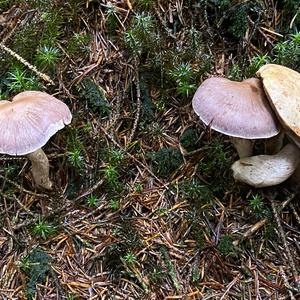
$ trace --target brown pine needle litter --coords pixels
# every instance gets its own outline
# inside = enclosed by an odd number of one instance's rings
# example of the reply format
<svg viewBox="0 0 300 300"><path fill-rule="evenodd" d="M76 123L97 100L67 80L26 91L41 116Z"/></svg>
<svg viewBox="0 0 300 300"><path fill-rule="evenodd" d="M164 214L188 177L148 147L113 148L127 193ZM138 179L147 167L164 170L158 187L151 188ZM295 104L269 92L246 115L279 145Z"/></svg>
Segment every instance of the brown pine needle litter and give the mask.
<svg viewBox="0 0 300 300"><path fill-rule="evenodd" d="M293 179L274 188L255 189L233 181L229 165L238 158L228 139L212 131L198 120L191 107L192 96L199 84L208 77L219 76L239 80L254 76L256 69L265 63L274 62L299 70L300 37L296 28L300 29L299 9L293 1L259 0L252 1L174 0L160 0L12 1L0 1L0 99L7 99L25 89L43 90L58 97L68 105L73 114L72 124L57 134L44 148L51 165L50 176L55 188L50 192L34 190L27 157L0 156L0 299L118 299L143 300L178 299L191 300L300 299L300 210L299 193ZM264 150L263 141L258 141L255 149L258 153Z"/></svg>

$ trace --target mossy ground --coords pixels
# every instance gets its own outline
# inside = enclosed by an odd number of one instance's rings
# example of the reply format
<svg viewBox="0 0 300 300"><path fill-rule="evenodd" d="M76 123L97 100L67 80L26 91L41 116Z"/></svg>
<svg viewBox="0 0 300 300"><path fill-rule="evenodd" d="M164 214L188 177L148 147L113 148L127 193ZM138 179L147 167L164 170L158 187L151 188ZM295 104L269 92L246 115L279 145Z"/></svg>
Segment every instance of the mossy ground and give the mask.
<svg viewBox="0 0 300 300"><path fill-rule="evenodd" d="M197 86L207 77L217 75L239 80L252 76L261 65L270 62L280 63L300 71L300 17L297 13L298 1L159 0L89 1L8 0L0 2L0 41L54 81L54 85L49 84L5 51L0 51L0 98L6 99L25 89L39 89L55 95L69 106L73 114L72 124L55 135L44 148L50 159L54 192L35 191L30 175L30 165L25 158L14 159L4 155L0 157L0 297L4 299L270 299L297 299L299 295L300 251L299 244L299 195L288 182L276 188L258 190L236 183L231 176L230 166L237 156L228 139L204 127L192 111L191 100Z"/></svg>

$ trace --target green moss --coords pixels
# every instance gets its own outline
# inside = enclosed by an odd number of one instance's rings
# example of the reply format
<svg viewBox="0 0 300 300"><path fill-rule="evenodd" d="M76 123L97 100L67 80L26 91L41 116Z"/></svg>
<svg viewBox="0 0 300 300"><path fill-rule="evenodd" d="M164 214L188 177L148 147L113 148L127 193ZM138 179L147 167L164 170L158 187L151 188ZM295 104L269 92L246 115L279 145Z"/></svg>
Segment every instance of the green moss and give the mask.
<svg viewBox="0 0 300 300"><path fill-rule="evenodd" d="M18 263L22 271L28 276L28 280L26 286L26 294L29 299L33 298L36 291L36 284L43 284L46 278L46 274L50 271L50 264L51 260L48 254L43 251L38 249L34 249L25 257Z"/></svg>
<svg viewBox="0 0 300 300"><path fill-rule="evenodd" d="M102 116L107 116L110 112L110 106L107 100L105 95L105 91L90 78L85 78L82 82L82 87L80 90L81 97L87 100L88 105L90 109L94 112L98 112Z"/></svg>
<svg viewBox="0 0 300 300"><path fill-rule="evenodd" d="M196 150L199 146L199 136L196 130L192 128L188 128L188 129L184 131L180 138L180 143L183 148L188 152L190 152Z"/></svg>
<svg viewBox="0 0 300 300"><path fill-rule="evenodd" d="M147 52L152 51L152 52L159 47L159 43L160 39L158 34L156 33L155 29L157 26L154 18L152 15L142 12L138 13L133 17L131 26L129 28L124 34L124 40L125 44L132 52L135 56L147 55Z"/></svg>
<svg viewBox="0 0 300 300"><path fill-rule="evenodd" d="M233 244L233 237L230 235L225 235L220 238L218 246L218 250L225 256L229 256L236 257L238 253L236 248Z"/></svg>
<svg viewBox="0 0 300 300"><path fill-rule="evenodd" d="M182 197L187 200L194 204L197 208L201 209L200 208L211 203L214 197L213 193L212 192L209 187L209 186L202 184L197 180L195 179L191 179L193 180L186 180L180 185L181 189L180 189Z"/></svg>
<svg viewBox="0 0 300 300"><path fill-rule="evenodd" d="M179 150L174 148L163 148L156 152L147 153L147 157L152 161L154 172L163 177L169 177L174 171L178 169L181 164L183 163L183 159L181 154Z"/></svg>
<svg viewBox="0 0 300 300"><path fill-rule="evenodd" d="M172 281L174 287L177 292L179 292L182 287L181 282L180 284L177 278L174 266L170 258L168 251L166 247L161 247L160 250L163 259L167 269L169 275Z"/></svg>
<svg viewBox="0 0 300 300"><path fill-rule="evenodd" d="M84 55L88 54L90 50L89 48L89 44L91 40L91 36L88 34L84 32L79 32L81 33L74 33L69 39L66 51L70 56L78 55L80 54Z"/></svg>

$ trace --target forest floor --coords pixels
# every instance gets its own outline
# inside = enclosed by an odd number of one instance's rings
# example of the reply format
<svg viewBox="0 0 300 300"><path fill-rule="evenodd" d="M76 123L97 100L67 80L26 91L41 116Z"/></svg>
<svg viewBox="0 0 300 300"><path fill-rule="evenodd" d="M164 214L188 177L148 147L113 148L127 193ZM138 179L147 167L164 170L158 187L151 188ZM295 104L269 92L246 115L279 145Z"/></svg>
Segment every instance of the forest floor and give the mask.
<svg viewBox="0 0 300 300"><path fill-rule="evenodd" d="M0 299L216 299L220 300L281 299L300 299L300 204L298 192L291 181L272 188L255 189L234 181L229 167L238 157L228 138L205 127L194 113L191 103L194 92L204 79L214 75L239 80L253 76L261 65L271 62L281 64L299 71L300 65L300 16L297 1L257 0L253 1L205 0L81 0L28 0L0 0L0 42L34 67L28 68L21 59L13 56L2 47L0 53L0 99L7 99L24 90L41 90L54 95L68 105L73 115L72 123L56 134L43 148L50 161L50 177L54 184L52 191L35 190L30 172L30 164L26 157L0 156ZM264 141L257 141L255 148L256 153L261 153ZM41 76L36 70L50 77Z"/></svg>

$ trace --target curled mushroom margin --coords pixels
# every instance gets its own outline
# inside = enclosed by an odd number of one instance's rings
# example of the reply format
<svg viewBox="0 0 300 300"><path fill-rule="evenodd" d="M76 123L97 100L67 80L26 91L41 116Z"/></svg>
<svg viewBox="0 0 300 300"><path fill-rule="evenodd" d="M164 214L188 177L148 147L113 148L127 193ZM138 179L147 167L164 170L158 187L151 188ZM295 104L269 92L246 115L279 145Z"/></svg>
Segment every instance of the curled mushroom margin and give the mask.
<svg viewBox="0 0 300 300"><path fill-rule="evenodd" d="M281 183L288 179L296 170L299 165L300 159L300 150L294 143L290 143L285 146L277 154L273 155L259 155L250 157L242 158L232 164L231 168L233 172L233 176L236 180L257 188L273 186Z"/></svg>

